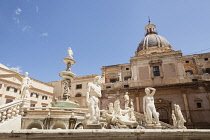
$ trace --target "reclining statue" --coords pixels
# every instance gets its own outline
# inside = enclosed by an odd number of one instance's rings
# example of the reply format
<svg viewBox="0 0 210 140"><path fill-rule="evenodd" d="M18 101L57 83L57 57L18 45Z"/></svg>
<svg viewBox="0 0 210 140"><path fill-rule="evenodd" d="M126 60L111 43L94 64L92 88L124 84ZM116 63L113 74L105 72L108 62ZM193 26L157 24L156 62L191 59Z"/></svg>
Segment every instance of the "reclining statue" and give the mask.
<svg viewBox="0 0 210 140"><path fill-rule="evenodd" d="M120 107L120 102L121 101L117 100L114 102L114 106L112 113L111 111L110 113L111 109L111 105L113 105L112 103L110 103L109 108L109 109L106 114L106 117L107 123L115 126L117 125L121 125L128 126L132 128L137 127L138 123L137 121L133 120L132 121L130 117L131 111L132 111L134 110L130 108L126 110L122 110Z"/></svg>

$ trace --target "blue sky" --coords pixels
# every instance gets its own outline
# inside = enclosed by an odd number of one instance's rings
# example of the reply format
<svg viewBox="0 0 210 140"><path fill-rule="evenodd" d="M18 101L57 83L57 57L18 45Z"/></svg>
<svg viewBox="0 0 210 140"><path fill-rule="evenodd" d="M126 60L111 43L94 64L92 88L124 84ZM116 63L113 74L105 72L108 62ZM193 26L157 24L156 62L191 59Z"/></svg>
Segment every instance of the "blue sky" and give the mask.
<svg viewBox="0 0 210 140"><path fill-rule="evenodd" d="M29 76L44 82L56 81L61 79L58 75L59 72L64 71L66 67L62 60L62 58L67 56L67 48L71 47L74 53L74 58L77 63L72 68L72 72L79 76L94 74L101 74L100 68L103 66L128 63L130 58L134 56L136 48L143 37L145 33L144 27L148 24L148 15L151 19L151 22L157 26L158 33L169 41L175 50L182 50L183 55L210 52L210 0L117 0L14 0L1 0L0 3L0 63L10 67L20 67L22 73L29 72Z"/></svg>

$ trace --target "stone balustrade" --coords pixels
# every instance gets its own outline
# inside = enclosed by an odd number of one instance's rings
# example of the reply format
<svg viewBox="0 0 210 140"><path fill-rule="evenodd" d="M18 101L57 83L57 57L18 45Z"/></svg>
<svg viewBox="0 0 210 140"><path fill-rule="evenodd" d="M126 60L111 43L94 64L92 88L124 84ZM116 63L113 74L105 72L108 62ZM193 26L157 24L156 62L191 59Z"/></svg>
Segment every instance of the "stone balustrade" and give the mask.
<svg viewBox="0 0 210 140"><path fill-rule="evenodd" d="M29 101L26 99L24 100L19 100L5 104L1 106L0 107L0 123L2 123L7 120L12 119L15 117L17 117L19 115L23 115L24 113L23 105L24 106L26 106L26 103Z"/></svg>

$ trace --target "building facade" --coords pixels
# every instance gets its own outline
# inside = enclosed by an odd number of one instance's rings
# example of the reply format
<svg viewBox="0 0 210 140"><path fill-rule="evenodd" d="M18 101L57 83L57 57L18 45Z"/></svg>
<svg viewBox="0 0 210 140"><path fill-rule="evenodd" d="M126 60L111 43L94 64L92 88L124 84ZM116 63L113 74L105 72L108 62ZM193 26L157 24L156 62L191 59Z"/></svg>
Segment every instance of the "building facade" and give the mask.
<svg viewBox="0 0 210 140"><path fill-rule="evenodd" d="M146 35L140 42L135 53L135 56L130 58L130 63L107 66L101 68L104 79L101 102L101 109L107 109L107 105L111 102L113 102L117 99L119 99L123 108L124 99L123 99L125 92L130 92L130 99L133 99L135 106L135 111L143 113L143 98L145 94L144 89L147 87L153 87L157 89L155 96L155 102L156 108L160 115L160 120L172 124L171 114L175 104L180 105L183 114L186 120L186 125L190 128L210 128L210 118L208 117L210 114L210 102L209 98L210 94L210 53L199 54L183 56L181 51L175 51L170 43L163 37L157 34L155 25L150 23L145 27Z"/></svg>
<svg viewBox="0 0 210 140"><path fill-rule="evenodd" d="M23 75L15 71L11 70L5 66L1 64L0 65L0 105L1 105L20 99L21 94L20 93L21 86ZM30 98L29 96L30 102L30 106L33 107L50 107L53 97L53 91L54 87L52 85L39 81L35 79L30 78L32 82L32 85L30 89L29 88L30 94Z"/></svg>
<svg viewBox="0 0 210 140"><path fill-rule="evenodd" d="M93 82L95 77L99 75L94 75L78 76L73 82L72 80L71 86L70 101L74 101L78 103L82 108L87 108L86 99L87 87L87 83L89 82ZM58 80L60 81L55 81L48 83L54 86L54 98L62 99L63 98L64 90L64 85L65 87L63 80Z"/></svg>

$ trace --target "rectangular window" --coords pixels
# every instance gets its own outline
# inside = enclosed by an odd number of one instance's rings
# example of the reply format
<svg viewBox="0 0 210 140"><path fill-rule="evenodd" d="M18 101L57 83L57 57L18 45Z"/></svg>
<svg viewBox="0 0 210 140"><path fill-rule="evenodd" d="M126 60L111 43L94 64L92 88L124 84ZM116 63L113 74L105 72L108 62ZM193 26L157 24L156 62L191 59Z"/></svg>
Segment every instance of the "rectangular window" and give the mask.
<svg viewBox="0 0 210 140"><path fill-rule="evenodd" d="M126 70L129 70L129 68L126 68Z"/></svg>
<svg viewBox="0 0 210 140"><path fill-rule="evenodd" d="M204 58L205 61L208 61L208 58Z"/></svg>
<svg viewBox="0 0 210 140"><path fill-rule="evenodd" d="M9 85L6 90L7 91L11 90L10 89Z"/></svg>
<svg viewBox="0 0 210 140"><path fill-rule="evenodd" d="M118 80L116 79L110 79L111 84L112 83L114 83Z"/></svg>
<svg viewBox="0 0 210 140"><path fill-rule="evenodd" d="M42 96L42 100L47 100L48 96Z"/></svg>
<svg viewBox="0 0 210 140"><path fill-rule="evenodd" d="M153 70L154 76L160 76L160 73L159 66L153 66Z"/></svg>
<svg viewBox="0 0 210 140"><path fill-rule="evenodd" d="M124 85L124 88L129 88L129 85Z"/></svg>
<svg viewBox="0 0 210 140"><path fill-rule="evenodd" d="M128 81L128 79L132 78L130 77L124 77L124 81Z"/></svg>
<svg viewBox="0 0 210 140"><path fill-rule="evenodd" d="M30 106L31 107L35 107L35 103L31 103ZM31 109L29 110L33 110L35 109Z"/></svg>
<svg viewBox="0 0 210 140"><path fill-rule="evenodd" d="M6 100L6 104L12 102L14 100L12 99L7 98Z"/></svg>
<svg viewBox="0 0 210 140"><path fill-rule="evenodd" d="M42 105L42 107L43 109L41 110L46 110L46 105Z"/></svg>
<svg viewBox="0 0 210 140"><path fill-rule="evenodd" d="M187 63L189 63L189 61L184 61Z"/></svg>
<svg viewBox="0 0 210 140"><path fill-rule="evenodd" d="M201 102L197 102L196 105L197 103L197 108L202 108L202 106Z"/></svg>
<svg viewBox="0 0 210 140"><path fill-rule="evenodd" d="M76 87L76 89L82 89L82 84L77 84Z"/></svg>
<svg viewBox="0 0 210 140"><path fill-rule="evenodd" d="M18 89L16 88L14 88L14 92L17 93Z"/></svg>
<svg viewBox="0 0 210 140"><path fill-rule="evenodd" d="M106 86L106 88L111 88L111 86Z"/></svg>

